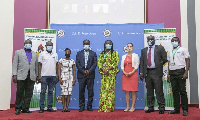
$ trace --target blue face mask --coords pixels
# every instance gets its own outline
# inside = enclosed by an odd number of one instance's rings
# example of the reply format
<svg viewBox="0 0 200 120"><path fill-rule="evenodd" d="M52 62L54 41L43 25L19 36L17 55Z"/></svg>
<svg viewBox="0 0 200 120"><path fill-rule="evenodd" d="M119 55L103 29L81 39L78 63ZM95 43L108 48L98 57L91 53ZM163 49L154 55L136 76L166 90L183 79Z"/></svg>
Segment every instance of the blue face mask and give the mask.
<svg viewBox="0 0 200 120"><path fill-rule="evenodd" d="M178 47L179 43L178 45L178 42L174 41L175 42L171 42L173 46L174 47Z"/></svg>
<svg viewBox="0 0 200 120"><path fill-rule="evenodd" d="M84 50L89 50L89 45L83 45Z"/></svg>
<svg viewBox="0 0 200 120"><path fill-rule="evenodd" d="M32 45L30 44L25 44L24 47L26 49L31 49L32 47Z"/></svg>
<svg viewBox="0 0 200 120"><path fill-rule="evenodd" d="M111 49L112 47L112 45L108 44L105 45L106 49Z"/></svg>
<svg viewBox="0 0 200 120"><path fill-rule="evenodd" d="M147 42L149 46L153 46L155 44L155 40L150 40Z"/></svg>
<svg viewBox="0 0 200 120"><path fill-rule="evenodd" d="M54 46L48 46L46 47L47 51L52 51L53 47Z"/></svg>

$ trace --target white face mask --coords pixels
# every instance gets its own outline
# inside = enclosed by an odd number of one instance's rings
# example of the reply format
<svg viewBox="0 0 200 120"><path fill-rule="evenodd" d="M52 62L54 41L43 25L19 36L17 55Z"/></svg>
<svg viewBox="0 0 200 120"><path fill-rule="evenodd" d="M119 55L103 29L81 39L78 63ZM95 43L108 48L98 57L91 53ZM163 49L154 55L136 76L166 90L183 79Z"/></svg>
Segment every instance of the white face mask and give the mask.
<svg viewBox="0 0 200 120"><path fill-rule="evenodd" d="M175 42L171 42L173 46L174 47L178 47L178 45L179 45L177 41L173 41Z"/></svg>
<svg viewBox="0 0 200 120"><path fill-rule="evenodd" d="M89 50L89 45L83 45L84 50Z"/></svg>
<svg viewBox="0 0 200 120"><path fill-rule="evenodd" d="M106 49L111 49L112 47L112 45L108 44L105 45Z"/></svg>

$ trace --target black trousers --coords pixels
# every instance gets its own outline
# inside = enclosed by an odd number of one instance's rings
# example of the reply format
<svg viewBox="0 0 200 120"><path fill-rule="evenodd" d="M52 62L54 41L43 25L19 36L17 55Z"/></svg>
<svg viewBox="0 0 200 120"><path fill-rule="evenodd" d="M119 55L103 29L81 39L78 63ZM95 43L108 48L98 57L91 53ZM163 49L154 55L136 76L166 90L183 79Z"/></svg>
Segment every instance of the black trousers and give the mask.
<svg viewBox="0 0 200 120"><path fill-rule="evenodd" d="M180 96L181 98L182 109L188 111L188 99L186 89L186 79L182 79L183 76L185 72L185 68L177 70L170 70L169 75L170 73L170 79L172 87L173 94L174 100L174 107L176 111L180 111Z"/></svg>
<svg viewBox="0 0 200 120"><path fill-rule="evenodd" d="M16 97L15 106L15 110L23 110L21 109L26 110L24 109L28 110L29 108L30 102L33 94L33 90L35 82L30 79L30 72L29 72L26 79L24 80L17 80L17 86ZM23 99L24 101L23 107L22 108Z"/></svg>
<svg viewBox="0 0 200 120"><path fill-rule="evenodd" d="M94 93L93 89L94 83L94 79L89 78L85 77L85 78L78 79L79 85L79 107L81 108L85 108L85 88L87 84L88 95L88 99L87 108L92 108L93 99Z"/></svg>
<svg viewBox="0 0 200 120"><path fill-rule="evenodd" d="M154 109L155 98L154 97L154 90L155 88L156 98L159 106L159 110L165 110L165 102L163 90L163 84L162 77L160 76L158 76L157 71L154 69L147 69L147 75L145 79L146 83L147 93L147 100L148 108L150 109Z"/></svg>

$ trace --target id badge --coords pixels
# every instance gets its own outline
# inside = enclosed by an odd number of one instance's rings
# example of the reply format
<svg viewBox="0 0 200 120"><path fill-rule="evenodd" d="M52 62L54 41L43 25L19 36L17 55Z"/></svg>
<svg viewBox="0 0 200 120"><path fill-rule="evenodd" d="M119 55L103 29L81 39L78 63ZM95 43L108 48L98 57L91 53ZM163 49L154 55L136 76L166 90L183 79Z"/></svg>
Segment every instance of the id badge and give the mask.
<svg viewBox="0 0 200 120"><path fill-rule="evenodd" d="M171 63L171 66L174 66L175 64L175 62Z"/></svg>

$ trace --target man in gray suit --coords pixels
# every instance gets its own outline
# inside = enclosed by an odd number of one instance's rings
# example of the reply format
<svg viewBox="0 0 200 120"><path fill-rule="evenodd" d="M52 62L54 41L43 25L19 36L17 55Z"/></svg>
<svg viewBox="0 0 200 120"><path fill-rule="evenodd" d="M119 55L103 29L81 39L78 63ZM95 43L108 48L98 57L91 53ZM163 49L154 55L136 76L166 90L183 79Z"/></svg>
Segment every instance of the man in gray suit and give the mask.
<svg viewBox="0 0 200 120"><path fill-rule="evenodd" d="M12 72L13 74L13 82L16 83L17 83L17 88L15 106L15 114L18 115L19 115L21 110L22 110L22 113L31 113L31 111L29 111L29 105L33 94L33 90L36 79L38 75L38 57L36 53L31 50L32 45L32 41L30 40L26 40L24 43L24 49L22 49L15 51L15 55L14 56ZM24 94L24 90L25 92L24 104L22 108L22 106Z"/></svg>
<svg viewBox="0 0 200 120"><path fill-rule="evenodd" d="M156 45L155 44L155 37L151 35L147 37L147 42L149 46L141 50L140 69L140 77L142 81L145 77L145 79L147 91L147 96L148 110L144 111L147 113L154 112L154 88L155 90L156 96L159 106L159 114L164 114L165 106L165 101L163 91L163 83L162 79L163 73L163 66L167 61L167 54L164 48L164 47Z"/></svg>

